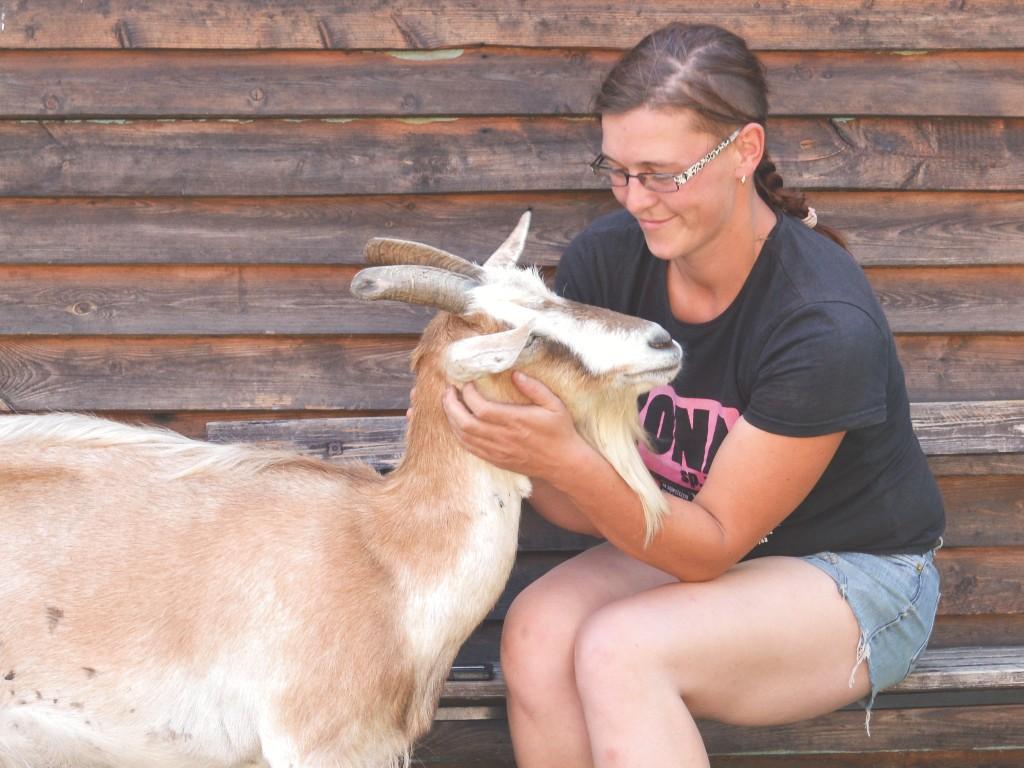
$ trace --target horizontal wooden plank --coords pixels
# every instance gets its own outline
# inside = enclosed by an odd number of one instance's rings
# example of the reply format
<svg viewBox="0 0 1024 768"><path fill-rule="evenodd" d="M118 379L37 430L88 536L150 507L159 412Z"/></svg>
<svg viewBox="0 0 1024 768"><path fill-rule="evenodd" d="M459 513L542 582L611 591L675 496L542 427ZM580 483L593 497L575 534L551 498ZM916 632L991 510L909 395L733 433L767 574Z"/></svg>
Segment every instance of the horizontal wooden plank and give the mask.
<svg viewBox="0 0 1024 768"><path fill-rule="evenodd" d="M239 266L142 267L108 266L78 267L0 267L0 326L7 334L42 335L82 334L129 335L333 334L419 333L436 311L430 308L394 302L366 302L352 296L349 286L356 267Z"/></svg>
<svg viewBox="0 0 1024 768"><path fill-rule="evenodd" d="M937 554L936 563L940 573L942 595L938 611L941 616L1024 614L1024 586L1019 576L1024 570L1024 547L994 547L989 548L944 548ZM506 588L488 618L496 620L503 618L511 602L524 588L574 553L524 552L519 555Z"/></svg>
<svg viewBox="0 0 1024 768"><path fill-rule="evenodd" d="M890 690L902 692L957 689L961 690L1007 688L1024 688L1024 645L1006 648L973 647L950 649L928 649L921 657L911 676Z"/></svg>
<svg viewBox="0 0 1024 768"><path fill-rule="evenodd" d="M1024 614L991 614L970 616L939 616L936 621L932 636L929 641L929 648L938 648L982 644L993 646L1004 645L1024 645ZM492 622L493 626L480 627L482 644L474 644L473 648L467 648L467 652L473 652L477 654L475 658L496 658L491 649L498 649L496 642L500 625Z"/></svg>
<svg viewBox="0 0 1024 768"><path fill-rule="evenodd" d="M276 117L590 114L594 94L621 52L616 50L500 48L451 49L417 57L382 51L79 51L0 51L0 118ZM1024 117L1024 51L958 51L905 52L767 51L760 56L766 67L772 115L902 115Z"/></svg>
<svg viewBox="0 0 1024 768"><path fill-rule="evenodd" d="M239 421L214 422L207 425L207 437L216 442L257 442L296 449L308 454L328 458L369 460L381 469L391 469L402 453L405 425L404 416L367 418L283 420L251 422ZM1009 452L1024 453L1024 400L1012 401L980 402L913 403L910 408L915 430L926 454L967 454L983 444ZM1012 487L1019 487L1019 480L1011 478Z"/></svg>
<svg viewBox="0 0 1024 768"><path fill-rule="evenodd" d="M1012 0L985 0L952 6L940 0L889 1L853 6L841 0L803 1L765 0L755 6L735 0L710 5L693 2L670 4L648 0L623 5L602 0L564 0L556 6L534 0L506 0L485 3L480 0L445 0L429 3L386 3L358 0L340 5L329 0L254 2L250 0L220 0L216 5L193 0L165 3L150 0L52 0L44 4L15 5L6 10L0 46L8 48L376 48L417 49L488 44L546 47L629 47L653 29L673 21L720 24L736 31L757 48L827 49L832 48L1013 48L1024 38L1024 26Z"/></svg>
<svg viewBox="0 0 1024 768"><path fill-rule="evenodd" d="M151 264L224 263L361 264L363 247L370 238L384 236L423 241L480 262L502 242L527 207L534 211L524 263L554 265L572 236L594 218L618 207L609 192L595 191L573 193L484 194L255 198L0 198L0 262L28 264ZM1024 209L1024 194L997 216L1001 219ZM991 238L993 246L1007 237ZM978 243L972 252L985 252Z"/></svg>
<svg viewBox="0 0 1024 768"><path fill-rule="evenodd" d="M0 327L8 334L40 335L83 334L123 335L332 334L419 334L435 312L428 308L392 302L364 302L352 296L348 287L356 267L256 265L218 266L0 266ZM1024 267L968 268L870 268L867 273L895 332L1024 333Z"/></svg>
<svg viewBox="0 0 1024 768"><path fill-rule="evenodd" d="M1024 453L1024 400L962 403L911 403L911 417L920 442L925 451L932 455L1002 452L1009 453Z"/></svg>
<svg viewBox="0 0 1024 768"><path fill-rule="evenodd" d="M600 145L595 121L575 118L472 118L404 119L148 121L8 121L0 123L0 150L7 159L0 194L13 196L306 195L377 194L595 189L599 184L586 167ZM1024 120L867 118L806 119L782 118L771 120L769 147L789 185L810 188L1011 191L1024 189L1024 168L1017 149L1024 144Z"/></svg>
<svg viewBox="0 0 1024 768"><path fill-rule="evenodd" d="M1024 476L1018 475L942 476L937 478L947 512L947 524L944 540L948 546L1024 546Z"/></svg>
<svg viewBox="0 0 1024 768"><path fill-rule="evenodd" d="M929 465L936 476L950 476L971 477L1001 475L1018 476L1024 474L1024 454L985 454L952 456L937 456L929 457Z"/></svg>
<svg viewBox="0 0 1024 768"><path fill-rule="evenodd" d="M417 340L410 337L117 337L25 337L0 335L0 394L14 410L30 411L55 409L117 411L250 410L405 410L412 381L408 357ZM1020 398L1020 372L1024 366L1024 344L1019 336L982 335L966 336L920 336L898 337L897 344L913 402L937 402L1006 400ZM984 405L966 423L965 438L984 417ZM1015 438L1014 425L1009 424L998 452L1006 452L1007 441Z"/></svg>
<svg viewBox="0 0 1024 768"><path fill-rule="evenodd" d="M882 753L828 753L805 755L761 755L719 756L711 759L711 768L1020 768L1024 763L1024 750L1010 749L976 749L941 751L932 750L915 752L897 751ZM475 764L474 768L514 768L514 764L488 763ZM457 765L438 764L435 768L461 768Z"/></svg>
<svg viewBox="0 0 1024 768"><path fill-rule="evenodd" d="M960 647L971 645L995 647L1000 646L1024 646L1024 613L1018 614L983 614L966 616L954 615L941 615L937 617L934 630L929 642L929 649ZM460 651L456 663L461 664L491 663L498 660L500 636L502 621L493 619L484 622L475 630Z"/></svg>
<svg viewBox="0 0 1024 768"><path fill-rule="evenodd" d="M865 732L863 711L845 710L801 723L761 728L739 728L706 721L698 724L708 750L712 755L737 754L768 754L787 755L821 752L877 752L920 750L972 750L984 745L1008 749L1024 749L1024 705L996 705L960 708L940 707L904 709L877 709L872 713L870 738ZM507 725L503 720L438 721L417 747L414 757L428 764L438 757L448 760L480 760L503 759L512 755Z"/></svg>
<svg viewBox="0 0 1024 768"><path fill-rule="evenodd" d="M1005 547L993 548L956 548L940 550L936 557L936 564L940 572L942 581L942 595L939 608L940 615L1017 614L1024 613L1024 586L1019 575L1024 572L1024 549Z"/></svg>
<svg viewBox="0 0 1024 768"><path fill-rule="evenodd" d="M915 669L907 679L885 690L890 693L902 693L947 690L994 690L1012 688L1024 688L1024 646L990 648L975 646L958 648L928 649L922 654ZM494 663L492 679L480 681L446 681L441 699L451 704L466 700L503 700L508 689L500 663Z"/></svg>
<svg viewBox="0 0 1024 768"><path fill-rule="evenodd" d="M596 190L571 193L549 192L388 196L249 198L0 198L0 263L79 264L289 263L324 264L358 264L367 239L383 235L423 241L478 261L502 241L523 210L532 207L534 216L523 263L553 266L572 237L596 217L619 208L609 192ZM852 253L865 266L951 266L1024 264L1024 193L854 192L820 191L809 197L823 221L838 228L848 239Z"/></svg>
<svg viewBox="0 0 1024 768"><path fill-rule="evenodd" d="M995 335L947 335L922 334L896 337L899 357L903 366L911 399L918 402L960 400L993 400L1020 398L1020 371L1024 369L1024 344L1019 336Z"/></svg>
<svg viewBox="0 0 1024 768"><path fill-rule="evenodd" d="M966 268L889 268L867 269L868 278L883 308L892 330L899 333L1019 332L1024 330L1024 269L1008 267Z"/></svg>
<svg viewBox="0 0 1024 768"><path fill-rule="evenodd" d="M119 339L113 347L107 339L91 337L38 339L30 342L18 337L0 337L0 400L10 409L21 411L56 410L134 410L138 411L239 409L280 410L331 409L370 410L407 408L411 379L408 369L411 341L402 339L240 338Z"/></svg>

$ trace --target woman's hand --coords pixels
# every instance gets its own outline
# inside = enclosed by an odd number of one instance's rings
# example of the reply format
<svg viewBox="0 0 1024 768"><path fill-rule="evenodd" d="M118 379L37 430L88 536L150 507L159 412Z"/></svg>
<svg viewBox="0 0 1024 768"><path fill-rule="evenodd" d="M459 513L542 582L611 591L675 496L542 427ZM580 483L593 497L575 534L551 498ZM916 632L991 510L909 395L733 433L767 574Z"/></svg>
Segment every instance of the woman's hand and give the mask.
<svg viewBox="0 0 1024 768"><path fill-rule="evenodd" d="M453 386L448 389L443 397L443 405L453 431L471 453L499 467L535 478L544 479L557 475L571 465L573 456L589 447L576 431L570 413L562 401L541 382L520 372L514 372L512 379L514 385L531 401L527 405L496 403L488 400L470 383L464 386L461 399Z"/></svg>

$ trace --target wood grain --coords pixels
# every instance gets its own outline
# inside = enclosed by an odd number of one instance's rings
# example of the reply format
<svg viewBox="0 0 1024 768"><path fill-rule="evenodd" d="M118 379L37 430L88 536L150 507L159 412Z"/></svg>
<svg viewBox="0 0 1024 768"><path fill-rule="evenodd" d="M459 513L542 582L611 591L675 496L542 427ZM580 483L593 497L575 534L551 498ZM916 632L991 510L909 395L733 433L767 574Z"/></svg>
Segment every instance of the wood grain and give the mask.
<svg viewBox="0 0 1024 768"><path fill-rule="evenodd" d="M392 417L214 422L207 425L207 438L216 442L243 442L266 443L328 458L347 459L346 449L359 459L369 461L382 470L392 469L401 453L406 422L403 416ZM1024 454L1024 431L1020 426L1024 416L1024 400L1011 401L918 403L911 404L911 417L922 448L927 455L946 454L961 455L975 452L979 446L988 446L989 450ZM959 479L959 487L974 487L985 481L975 478ZM1006 480L1013 487L1020 485L1015 475ZM329 453L325 447L330 442L341 447Z"/></svg>
<svg viewBox="0 0 1024 768"><path fill-rule="evenodd" d="M598 183L586 166L600 147L596 122L571 118L497 118L471 117L405 121L397 119L215 121L8 121L0 123L0 150L7 159L0 194L13 196L308 195L436 193L597 189ZM788 185L809 188L1017 191L1024 189L1024 167L1019 150L1024 144L1024 119L960 119L852 118L820 119L781 118L771 121L769 147Z"/></svg>
<svg viewBox="0 0 1024 768"><path fill-rule="evenodd" d="M622 52L581 48L535 49L493 47L446 50L420 56L384 51L235 51L127 50L0 51L0 118L293 117L590 114L600 82ZM766 67L772 115L887 115L1024 117L1024 51L900 51L764 51L760 57Z"/></svg>
<svg viewBox="0 0 1024 768"><path fill-rule="evenodd" d="M1024 749L1024 705L954 707L875 710L871 718L871 737L864 732L864 712L844 710L803 723L765 728L738 728L710 722L700 722L701 733L711 754L741 754L835 752L860 752L922 750L971 750L982 744L997 744L1006 749ZM505 722L491 721L439 721L417 748L416 758L429 761L432 755L443 755L447 760L491 759L508 757L511 749Z"/></svg>
<svg viewBox="0 0 1024 768"><path fill-rule="evenodd" d="M423 241L479 261L501 242L525 208L535 211L523 263L554 266L572 237L598 216L619 209L608 191L588 191L333 197L294 196L270 198L38 198L0 197L0 264L221 264L258 263L359 264L364 243L376 235ZM846 234L853 254L865 267L1007 265L1024 265L1024 193L820 191L809 196L821 219Z"/></svg>
<svg viewBox="0 0 1024 768"><path fill-rule="evenodd" d="M409 368L409 355L416 342L414 337L247 336L243 337L29 337L0 335L0 395L15 410L30 411L55 409L100 411L271 410L405 410L413 381ZM896 339L912 402L998 401L1020 398L1020 371L1024 365L1024 344L1015 336L978 335L970 336L909 336ZM1007 438L1013 439L1015 424L1008 424ZM976 429L974 416L964 428Z"/></svg>
<svg viewBox="0 0 1024 768"><path fill-rule="evenodd" d="M262 265L128 266L0 266L0 327L10 334L36 335L85 334L122 335L157 334L163 335L296 334L419 334L435 311L394 302L362 302L351 295L349 285L356 267ZM868 268L868 275L894 332L1024 333L1024 267L994 267L990 268Z"/></svg>
<svg viewBox="0 0 1024 768"><path fill-rule="evenodd" d="M503 0L485 3L480 0L445 0L429 3L380 3L369 0L355 0L341 5L327 0L256 2L252 0L221 0L215 4L194 0L167 3L153 0L52 0L46 3L18 5L8 8L0 45L9 48L351 48L422 49L485 44L548 47L629 47L650 31L672 21L715 23L731 28L758 48L830 49L881 48L905 49L911 40L916 48L1013 48L1024 38L1024 26L1012 0L985 0L952 6L940 0L887 1L855 6L841 0L802 1L764 0L753 6L742 2L666 4L655 0L643 0L625 5L607 0L564 0L556 6L534 0Z"/></svg>

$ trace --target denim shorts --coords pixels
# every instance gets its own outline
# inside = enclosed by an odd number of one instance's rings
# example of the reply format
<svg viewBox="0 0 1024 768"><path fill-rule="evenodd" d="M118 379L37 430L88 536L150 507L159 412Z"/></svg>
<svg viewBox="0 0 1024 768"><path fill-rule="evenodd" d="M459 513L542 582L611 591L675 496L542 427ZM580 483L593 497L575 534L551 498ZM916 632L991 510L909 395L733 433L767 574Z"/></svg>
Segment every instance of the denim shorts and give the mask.
<svg viewBox="0 0 1024 768"><path fill-rule="evenodd" d="M877 555L851 552L822 552L802 558L831 576L840 594L850 606L860 627L860 639L850 678L852 687L855 673L861 663L867 661L871 686L870 695L861 702L866 711L865 725L869 733L871 707L878 692L899 683L911 672L925 648L933 628L940 595L940 580L933 557L939 547L922 554Z"/></svg>

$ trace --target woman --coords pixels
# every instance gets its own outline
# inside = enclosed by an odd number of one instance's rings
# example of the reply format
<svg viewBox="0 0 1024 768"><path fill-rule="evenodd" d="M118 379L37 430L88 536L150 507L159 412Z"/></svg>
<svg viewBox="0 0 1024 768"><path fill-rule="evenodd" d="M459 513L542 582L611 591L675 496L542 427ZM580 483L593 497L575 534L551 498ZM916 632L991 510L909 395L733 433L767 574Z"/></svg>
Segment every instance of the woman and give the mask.
<svg viewBox="0 0 1024 768"><path fill-rule="evenodd" d="M625 210L600 219L575 239L561 261L555 287L567 296L660 322L684 348L684 368L672 385L651 392L639 414L653 440L641 453L668 497L670 512L655 539L645 547L641 504L613 469L577 435L562 403L541 384L517 373L514 380L534 405L516 406L488 402L471 386L444 396L449 419L468 448L488 461L534 478L533 508L555 524L607 540L538 579L518 597L508 612L501 646L516 763L520 766L707 766L708 758L694 718L744 725L771 725L811 718L863 698L868 714L876 693L906 676L928 641L940 593L933 558L945 523L940 494L911 428L906 390L890 329L859 267L797 194L785 189L765 149L767 102L763 68L741 39L717 27L674 24L645 37L608 75L596 100L602 127L602 152L592 166Z"/></svg>

